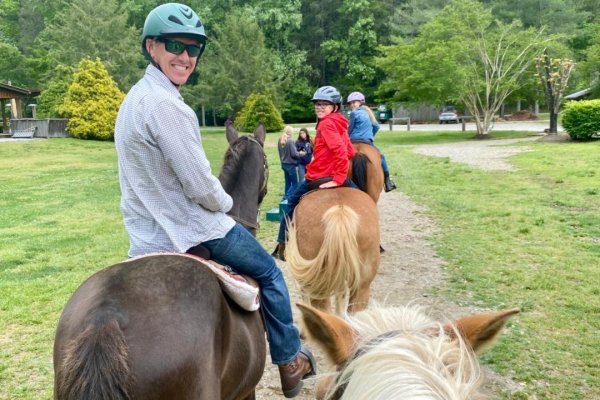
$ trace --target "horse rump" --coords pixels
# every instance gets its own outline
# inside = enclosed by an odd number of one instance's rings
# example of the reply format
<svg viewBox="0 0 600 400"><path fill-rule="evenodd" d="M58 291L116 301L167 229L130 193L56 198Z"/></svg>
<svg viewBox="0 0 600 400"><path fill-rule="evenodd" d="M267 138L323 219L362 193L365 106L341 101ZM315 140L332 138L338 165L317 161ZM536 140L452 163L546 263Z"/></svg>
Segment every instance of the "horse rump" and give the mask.
<svg viewBox="0 0 600 400"><path fill-rule="evenodd" d="M68 343L65 344L64 352L60 352L60 345L55 349L57 360L55 374L55 400L109 400L132 399L130 394L133 381L128 362L128 349L121 329L117 321L113 319L102 325L91 324L82 332Z"/></svg>

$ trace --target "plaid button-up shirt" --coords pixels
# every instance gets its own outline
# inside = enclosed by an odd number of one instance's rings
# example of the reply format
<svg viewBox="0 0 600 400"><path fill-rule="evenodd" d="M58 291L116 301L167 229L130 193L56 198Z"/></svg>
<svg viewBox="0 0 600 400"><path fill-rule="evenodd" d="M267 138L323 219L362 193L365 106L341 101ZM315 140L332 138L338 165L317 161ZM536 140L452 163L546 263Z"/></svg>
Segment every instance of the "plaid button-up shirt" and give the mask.
<svg viewBox="0 0 600 400"><path fill-rule="evenodd" d="M213 175L202 145L197 117L193 110L185 104L178 90L163 73L150 64L143 78L133 86L120 107L115 126L115 142L118 158L119 181L121 192L121 210L130 242L129 256L132 257L148 253L169 251L182 252L202 242L223 237L236 223L225 213L232 208L232 199L223 189L218 179Z"/></svg>

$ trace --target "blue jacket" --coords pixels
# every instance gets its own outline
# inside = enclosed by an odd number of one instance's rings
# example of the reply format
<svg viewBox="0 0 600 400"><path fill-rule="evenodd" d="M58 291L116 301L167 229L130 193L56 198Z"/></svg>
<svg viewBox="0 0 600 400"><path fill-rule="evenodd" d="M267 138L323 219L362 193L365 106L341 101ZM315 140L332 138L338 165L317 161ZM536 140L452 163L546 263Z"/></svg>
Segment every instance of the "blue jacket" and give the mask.
<svg viewBox="0 0 600 400"><path fill-rule="evenodd" d="M362 141L373 142L374 137L379 129L379 124L376 122L372 122L367 111L366 111L362 105L350 113L350 119L348 131L351 141Z"/></svg>

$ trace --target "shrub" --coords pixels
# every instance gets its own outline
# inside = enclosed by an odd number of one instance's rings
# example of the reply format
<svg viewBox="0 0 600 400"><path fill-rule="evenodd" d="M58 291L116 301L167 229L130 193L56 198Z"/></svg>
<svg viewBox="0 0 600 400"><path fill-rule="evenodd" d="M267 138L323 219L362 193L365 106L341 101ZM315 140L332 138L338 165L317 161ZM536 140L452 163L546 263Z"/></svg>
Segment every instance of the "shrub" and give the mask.
<svg viewBox="0 0 600 400"><path fill-rule="evenodd" d="M589 139L595 134L600 132L600 100L585 100L576 102L572 101L567 103L563 112L562 113L562 125L572 139L577 140L585 140Z"/></svg>
<svg viewBox="0 0 600 400"><path fill-rule="evenodd" d="M277 132L282 130L284 126L284 123L280 113L268 96L261 94L251 94L247 99L242 109L237 115L235 119L235 124L241 131L252 132L259 122L265 123L266 132Z"/></svg>
<svg viewBox="0 0 600 400"><path fill-rule="evenodd" d="M59 111L60 107L63 103L73 78L74 68L60 64L55 69L54 76L46 89L42 91L40 95L37 99L37 118L52 118L63 117Z"/></svg>
<svg viewBox="0 0 600 400"><path fill-rule="evenodd" d="M118 110L124 98L124 93L119 90L116 84L107 71L102 62L98 58L94 61L86 58L81 60L76 71L63 103L59 108L59 112L69 119L67 129L72 136L81 139L112 140L114 136L114 127Z"/></svg>

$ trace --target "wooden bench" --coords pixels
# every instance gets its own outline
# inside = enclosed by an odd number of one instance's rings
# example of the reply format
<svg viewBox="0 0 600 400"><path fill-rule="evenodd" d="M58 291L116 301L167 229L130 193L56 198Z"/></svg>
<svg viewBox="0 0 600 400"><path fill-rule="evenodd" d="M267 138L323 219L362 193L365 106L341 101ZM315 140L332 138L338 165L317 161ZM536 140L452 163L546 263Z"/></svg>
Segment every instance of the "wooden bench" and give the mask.
<svg viewBox="0 0 600 400"><path fill-rule="evenodd" d="M389 126L389 130L392 131L392 128L395 122L406 122L407 127L407 131L410 131L411 120L410 117L400 117L396 118L390 118L388 121Z"/></svg>
<svg viewBox="0 0 600 400"><path fill-rule="evenodd" d="M37 126L33 126L35 127L24 128L26 129L17 130L13 131L12 138L33 138L37 130Z"/></svg>

